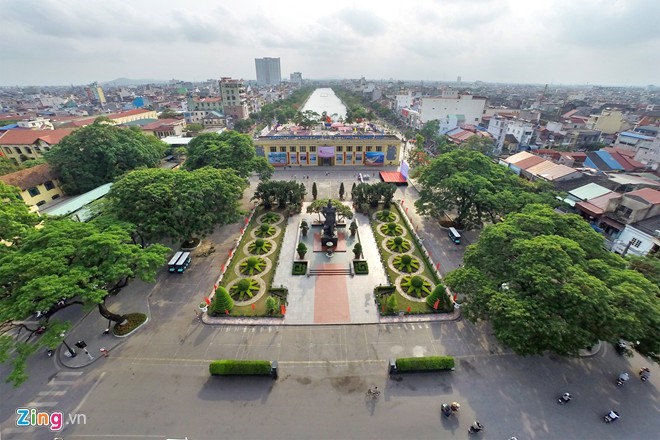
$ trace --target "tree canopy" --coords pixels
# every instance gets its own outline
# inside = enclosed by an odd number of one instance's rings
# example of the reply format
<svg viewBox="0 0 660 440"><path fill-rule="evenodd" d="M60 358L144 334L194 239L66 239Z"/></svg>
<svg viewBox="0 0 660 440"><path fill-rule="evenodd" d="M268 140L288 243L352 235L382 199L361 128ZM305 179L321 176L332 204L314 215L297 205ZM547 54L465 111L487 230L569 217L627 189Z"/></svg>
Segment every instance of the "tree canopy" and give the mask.
<svg viewBox="0 0 660 440"><path fill-rule="evenodd" d="M188 240L210 233L216 225L230 223L236 220L240 214L240 199L248 184L231 169L216 169L208 167L189 172L183 170L174 172L162 169L146 169L133 171L114 184L107 197L117 218L135 224L139 233L149 239L164 237L182 240Z"/></svg>
<svg viewBox="0 0 660 440"><path fill-rule="evenodd" d="M251 200L260 200L268 210L272 207L273 203L277 202L280 208L284 208L288 204L297 205L301 205L306 194L306 190L304 184L290 181L275 181L260 182L257 186L254 195Z"/></svg>
<svg viewBox="0 0 660 440"><path fill-rule="evenodd" d="M329 200L330 200L332 206L337 209L337 221L340 222L345 218L349 219L353 219L353 213L350 207L344 204L339 200L335 199L319 199L312 202L307 208L306 213L316 213L319 217L319 222L321 219L321 215L322 211L327 205Z"/></svg>
<svg viewBox="0 0 660 440"><path fill-rule="evenodd" d="M34 228L39 221L39 217L31 212L20 196L20 190L16 187L7 185L0 181L0 239L9 242L17 242ZM0 243L0 252L4 251L5 246Z"/></svg>
<svg viewBox="0 0 660 440"><path fill-rule="evenodd" d="M13 173L21 170L23 166L18 165L8 158L0 154L0 176Z"/></svg>
<svg viewBox="0 0 660 440"><path fill-rule="evenodd" d="M419 178L420 196L415 205L420 214L437 217L444 213L456 212L456 223L466 229L480 227L486 219L495 223L500 217L532 203L554 203L554 198L548 184L525 181L501 166L494 163L479 151L458 149L441 155L433 159L429 165L423 168Z"/></svg>
<svg viewBox="0 0 660 440"><path fill-rule="evenodd" d="M477 243L469 247L465 255L464 267L452 272L445 277L445 282L454 291L466 296L463 313L471 321L491 320L497 339L521 355L537 354L548 351L564 355L572 354L600 340L614 342L620 338L640 342L639 349L647 354L660 353L660 288L638 272L626 268L626 260L603 249L603 239L580 216L557 213L547 205L529 205L519 213L510 214L500 223L486 227Z"/></svg>
<svg viewBox="0 0 660 440"><path fill-rule="evenodd" d="M194 138L187 146L188 152L184 168L190 171L210 166L219 169L229 168L235 171L238 176L246 178L253 172L257 172L262 180L267 180L272 176L273 168L267 161L265 157L257 157L251 137L232 130L228 130L220 134L214 133L206 133Z"/></svg>
<svg viewBox="0 0 660 440"><path fill-rule="evenodd" d="M390 204L396 191L396 186L392 184L383 182L378 182L373 184L361 183L357 185L352 193L353 200L356 205L367 203L371 205L369 206L376 207L382 200L386 207Z"/></svg>
<svg viewBox="0 0 660 440"><path fill-rule="evenodd" d="M104 123L100 118L92 124L77 130L65 137L60 142L44 155L46 159L57 171L60 175L63 190L69 194L79 194L93 189L106 183L112 182L127 172L140 167L154 167L158 166L167 146L154 136L143 134L137 127L127 128L122 128Z"/></svg>
<svg viewBox="0 0 660 440"><path fill-rule="evenodd" d="M110 291L120 288L130 279L135 277L152 282L157 271L165 262L165 256L170 250L158 244L143 248L131 241L131 225L116 223L77 222L67 219L47 219L41 229L35 229L19 244L12 246L9 251L0 257L0 352L0 362L11 361L14 368L8 379L17 385L26 379L25 370L26 359L39 348L46 346L53 348L61 341L59 334L68 325L51 319L56 312L72 304L97 305L104 317L118 321L123 317L112 314L105 309L104 302ZM22 322L36 311L48 311L38 325L46 327L46 333L34 339L36 328Z"/></svg>

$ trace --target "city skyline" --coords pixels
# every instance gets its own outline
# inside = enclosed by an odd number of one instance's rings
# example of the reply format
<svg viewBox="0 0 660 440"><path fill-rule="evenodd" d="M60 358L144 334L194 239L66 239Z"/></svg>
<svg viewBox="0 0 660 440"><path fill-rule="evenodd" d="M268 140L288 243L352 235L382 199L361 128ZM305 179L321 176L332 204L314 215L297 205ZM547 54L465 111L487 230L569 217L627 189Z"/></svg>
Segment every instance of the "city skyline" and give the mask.
<svg viewBox="0 0 660 440"><path fill-rule="evenodd" d="M173 1L144 0L133 4L93 3L77 0L52 1L0 0L6 37L0 86L59 85L104 82L120 77L200 81L225 76L255 80L254 58L281 58L282 77L287 78L291 72L300 71L305 78L360 78L435 81L453 81L460 76L464 82L579 84L623 86L659 85L660 59L650 55L660 50L660 9L653 0L614 1L588 0L578 3L565 0L554 0L542 3L513 0L446 0L401 2L380 1L377 8L342 0L333 2L331 7L300 7L301 3L293 0L278 1L277 8L261 1L196 2L182 9Z"/></svg>

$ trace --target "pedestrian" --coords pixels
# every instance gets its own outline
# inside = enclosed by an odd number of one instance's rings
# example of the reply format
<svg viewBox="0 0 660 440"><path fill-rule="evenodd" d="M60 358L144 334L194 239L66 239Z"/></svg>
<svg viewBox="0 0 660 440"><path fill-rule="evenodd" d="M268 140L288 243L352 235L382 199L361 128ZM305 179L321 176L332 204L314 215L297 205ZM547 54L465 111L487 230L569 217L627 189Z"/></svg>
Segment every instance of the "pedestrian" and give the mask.
<svg viewBox="0 0 660 440"><path fill-rule="evenodd" d="M109 356L108 351L105 347L104 347L100 348L100 350L101 354L105 357L108 357Z"/></svg>

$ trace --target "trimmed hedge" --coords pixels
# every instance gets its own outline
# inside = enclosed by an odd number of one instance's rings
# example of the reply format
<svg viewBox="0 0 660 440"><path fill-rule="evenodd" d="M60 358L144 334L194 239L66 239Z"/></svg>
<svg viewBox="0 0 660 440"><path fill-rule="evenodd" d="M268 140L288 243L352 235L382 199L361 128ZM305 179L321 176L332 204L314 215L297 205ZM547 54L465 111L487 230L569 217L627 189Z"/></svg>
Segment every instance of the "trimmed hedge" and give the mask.
<svg viewBox="0 0 660 440"><path fill-rule="evenodd" d="M293 265L292 271L292 275L306 275L307 271L307 262L294 262Z"/></svg>
<svg viewBox="0 0 660 440"><path fill-rule="evenodd" d="M369 271L367 261L353 261L353 263L355 274L360 275L365 275L369 273Z"/></svg>
<svg viewBox="0 0 660 440"><path fill-rule="evenodd" d="M222 376L227 375L271 375L271 362L269 361L232 360L217 360L210 363L209 370L211 375L218 375Z"/></svg>
<svg viewBox="0 0 660 440"><path fill-rule="evenodd" d="M454 358L450 356L428 356L430 357L396 358L396 367L398 372L430 371L439 371L452 370L455 365Z"/></svg>

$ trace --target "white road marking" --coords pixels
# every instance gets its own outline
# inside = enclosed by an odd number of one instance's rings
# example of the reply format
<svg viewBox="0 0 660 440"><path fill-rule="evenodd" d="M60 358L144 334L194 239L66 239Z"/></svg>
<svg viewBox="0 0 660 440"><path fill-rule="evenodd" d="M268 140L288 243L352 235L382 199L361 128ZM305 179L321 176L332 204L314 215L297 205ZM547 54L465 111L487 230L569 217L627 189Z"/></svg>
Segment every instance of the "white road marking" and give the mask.
<svg viewBox="0 0 660 440"><path fill-rule="evenodd" d="M56 406L59 402L40 402L32 401L25 406L29 408L42 407L52 407Z"/></svg>
<svg viewBox="0 0 660 440"><path fill-rule="evenodd" d="M67 391L43 391L38 393L39 396L61 396L65 395Z"/></svg>
<svg viewBox="0 0 660 440"><path fill-rule="evenodd" d="M85 373L82 371L63 371L57 373L57 376L79 376Z"/></svg>
<svg viewBox="0 0 660 440"><path fill-rule="evenodd" d="M76 381L64 381L52 380L50 381L49 381L48 385L55 386L65 386L72 385L76 383Z"/></svg>

